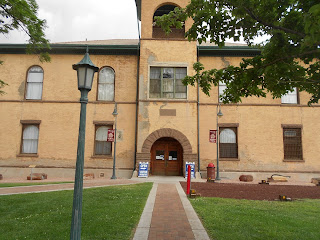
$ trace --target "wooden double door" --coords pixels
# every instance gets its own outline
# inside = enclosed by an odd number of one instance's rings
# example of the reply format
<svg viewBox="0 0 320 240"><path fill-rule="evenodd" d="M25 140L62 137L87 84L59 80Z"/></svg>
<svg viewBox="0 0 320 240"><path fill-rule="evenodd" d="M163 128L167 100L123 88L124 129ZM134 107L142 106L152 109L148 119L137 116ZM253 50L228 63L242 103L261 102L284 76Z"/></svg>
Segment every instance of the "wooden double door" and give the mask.
<svg viewBox="0 0 320 240"><path fill-rule="evenodd" d="M182 175L182 164L183 162L182 155L183 157L181 144L173 138L161 138L154 143L151 150L151 173L154 175L178 176Z"/></svg>

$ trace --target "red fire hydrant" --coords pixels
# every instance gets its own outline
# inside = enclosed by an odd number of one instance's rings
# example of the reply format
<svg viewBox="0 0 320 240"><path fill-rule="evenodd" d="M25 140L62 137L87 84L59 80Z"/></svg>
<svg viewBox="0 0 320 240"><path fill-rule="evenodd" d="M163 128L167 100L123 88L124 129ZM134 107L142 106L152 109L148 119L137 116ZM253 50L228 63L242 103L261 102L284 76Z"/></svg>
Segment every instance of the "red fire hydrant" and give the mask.
<svg viewBox="0 0 320 240"><path fill-rule="evenodd" d="M207 181L214 181L215 179L215 167L213 163L209 163L207 169Z"/></svg>

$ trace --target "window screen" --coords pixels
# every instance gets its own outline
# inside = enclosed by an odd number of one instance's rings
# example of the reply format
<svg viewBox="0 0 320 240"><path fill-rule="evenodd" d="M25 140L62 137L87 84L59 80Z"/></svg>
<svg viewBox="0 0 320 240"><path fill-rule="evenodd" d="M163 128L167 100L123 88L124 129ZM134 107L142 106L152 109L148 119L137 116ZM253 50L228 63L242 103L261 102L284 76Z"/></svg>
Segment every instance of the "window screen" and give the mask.
<svg viewBox="0 0 320 240"><path fill-rule="evenodd" d="M302 154L302 149L301 132L301 128L283 128L283 132L284 150L284 159L296 159L301 160L303 159Z"/></svg>

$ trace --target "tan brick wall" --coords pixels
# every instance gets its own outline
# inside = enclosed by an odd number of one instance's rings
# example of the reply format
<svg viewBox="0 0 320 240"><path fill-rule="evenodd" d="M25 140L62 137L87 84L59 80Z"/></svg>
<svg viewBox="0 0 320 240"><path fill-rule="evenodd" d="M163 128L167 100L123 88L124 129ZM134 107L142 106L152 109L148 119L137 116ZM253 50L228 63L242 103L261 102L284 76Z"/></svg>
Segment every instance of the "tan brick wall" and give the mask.
<svg viewBox="0 0 320 240"><path fill-rule="evenodd" d="M31 164L47 167L74 167L76 159L79 124L80 105L79 101L80 92L77 88L77 79L76 72L72 68L72 64L78 63L84 55L51 55L52 59L51 63L40 63L37 57L32 55L1 55L0 57L5 63L1 67L0 78L10 84L3 89L7 93L0 97L0 143L0 166L27 166ZM116 164L117 168L132 169L134 164L135 114L137 56L112 56L90 55L92 61L97 67L110 66L115 70L115 99L118 104L118 129L122 134L122 138L117 141L117 159ZM89 94L87 108L85 162L85 167L94 168L112 168L113 156L101 159L92 157L94 152L95 121L114 121L112 114L114 107L114 102L106 102L96 101L97 89L97 74L95 74L92 90ZM20 150L22 129L21 120L41 120L39 134L38 157L19 157ZM27 71L32 65L40 65L44 71L43 92L41 101L30 101L24 100L24 95Z"/></svg>

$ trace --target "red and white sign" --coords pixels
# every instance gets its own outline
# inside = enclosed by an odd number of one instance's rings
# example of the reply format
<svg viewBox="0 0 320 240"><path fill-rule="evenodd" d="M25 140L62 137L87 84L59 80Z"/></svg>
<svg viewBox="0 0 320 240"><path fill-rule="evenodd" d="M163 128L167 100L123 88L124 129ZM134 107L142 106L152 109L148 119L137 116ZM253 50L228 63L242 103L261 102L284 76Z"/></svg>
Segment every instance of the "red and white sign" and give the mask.
<svg viewBox="0 0 320 240"><path fill-rule="evenodd" d="M209 130L209 142L214 143L218 142L217 141L217 137L216 133L217 135L217 130Z"/></svg>
<svg viewBox="0 0 320 240"><path fill-rule="evenodd" d="M115 132L115 130L113 129L108 129L107 141L110 142L114 142Z"/></svg>

